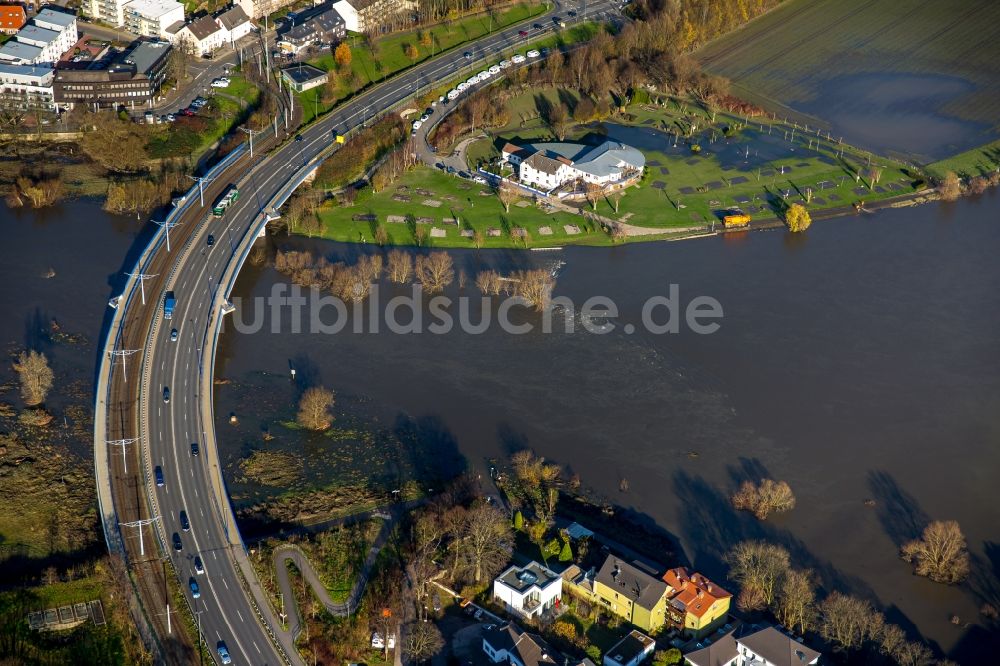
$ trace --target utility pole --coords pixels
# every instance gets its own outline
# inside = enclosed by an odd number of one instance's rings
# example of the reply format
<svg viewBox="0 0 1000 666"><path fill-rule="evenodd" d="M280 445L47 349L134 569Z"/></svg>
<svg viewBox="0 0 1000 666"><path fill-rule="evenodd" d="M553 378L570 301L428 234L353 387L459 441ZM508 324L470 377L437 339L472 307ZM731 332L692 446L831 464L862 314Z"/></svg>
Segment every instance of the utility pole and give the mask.
<svg viewBox="0 0 1000 666"><path fill-rule="evenodd" d="M123 371L123 382L127 383L127 375L125 366L127 357L140 351L141 350L136 349L131 350L113 350L108 353L111 358L113 364L114 362L114 357L120 357L121 359Z"/></svg>
<svg viewBox="0 0 1000 666"><path fill-rule="evenodd" d="M246 127L242 127L238 128L245 133L249 135L250 157L253 158L253 136L255 132L251 129Z"/></svg>
<svg viewBox="0 0 1000 666"><path fill-rule="evenodd" d="M121 446L124 473L127 474L126 447L130 444L137 442L139 438L133 438L129 439L109 440L105 443L112 446Z"/></svg>
<svg viewBox="0 0 1000 666"><path fill-rule="evenodd" d="M199 188L200 206L204 208L203 188L204 184L213 180L202 177L188 176L188 177L198 182Z"/></svg>
<svg viewBox="0 0 1000 666"><path fill-rule="evenodd" d="M140 552L140 557L144 557L144 544L142 531L145 526L158 521L160 516L157 516L152 518L128 522L120 522L118 526L127 527L137 527L139 532Z"/></svg>
<svg viewBox="0 0 1000 666"><path fill-rule="evenodd" d="M145 307L146 303L144 288L144 282L146 279L150 279L154 278L158 276L158 274L145 274L140 272L138 273L125 273L131 277L134 277L140 281L140 285L142 298L142 303Z"/></svg>
<svg viewBox="0 0 1000 666"><path fill-rule="evenodd" d="M167 247L167 251L170 252L171 250L169 232L170 228L177 227L180 223L175 222L161 221L154 220L154 223L162 227L164 227L166 235Z"/></svg>

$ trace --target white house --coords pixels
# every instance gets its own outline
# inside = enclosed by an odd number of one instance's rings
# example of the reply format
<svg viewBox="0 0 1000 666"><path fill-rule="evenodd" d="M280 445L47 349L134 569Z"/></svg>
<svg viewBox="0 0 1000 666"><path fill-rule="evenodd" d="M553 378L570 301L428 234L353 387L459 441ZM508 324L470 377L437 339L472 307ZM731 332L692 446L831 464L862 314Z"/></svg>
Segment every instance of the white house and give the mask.
<svg viewBox="0 0 1000 666"><path fill-rule="evenodd" d="M76 15L47 8L43 8L35 17L19 30L14 38L0 47L0 61L12 64L28 64L55 63L67 51L71 49L78 40L77 21Z"/></svg>
<svg viewBox="0 0 1000 666"><path fill-rule="evenodd" d="M0 100L3 106L10 108L31 109L54 109L53 90L54 69L46 66L0 64Z"/></svg>
<svg viewBox="0 0 1000 666"><path fill-rule="evenodd" d="M210 55L216 50L228 44L226 33L213 16L203 16L182 27L174 37L175 47L187 49L197 55Z"/></svg>
<svg viewBox="0 0 1000 666"><path fill-rule="evenodd" d="M656 647L656 642L650 637L637 630L634 630L604 654L603 661L603 666L637 666L653 653Z"/></svg>
<svg viewBox="0 0 1000 666"><path fill-rule="evenodd" d="M639 150L618 142L608 140L597 146L592 146L570 143L542 143L519 146L507 143L502 150L502 160L517 168L518 179L522 183L548 192L565 184L577 181L595 184L607 189L624 187L638 180L644 170L645 158Z"/></svg>
<svg viewBox="0 0 1000 666"><path fill-rule="evenodd" d="M288 5L292 4L296 0L236 0L236 4L242 8L247 16L251 19L258 19L271 14Z"/></svg>
<svg viewBox="0 0 1000 666"><path fill-rule="evenodd" d="M684 658L693 666L808 666L818 664L822 655L788 635L770 626L762 629L756 626L748 628L743 627L727 633L698 650L686 653Z"/></svg>
<svg viewBox="0 0 1000 666"><path fill-rule="evenodd" d="M81 5L81 10L84 15L92 18L100 20L113 26L123 26L125 23L124 7L130 0L82 0Z"/></svg>
<svg viewBox="0 0 1000 666"><path fill-rule="evenodd" d="M224 39L230 46L234 46L235 42L239 40L252 32L253 26L249 17L241 6L235 5L229 9L224 11L216 16L217 23L219 24L224 34Z"/></svg>
<svg viewBox="0 0 1000 666"><path fill-rule="evenodd" d="M554 649L540 636L526 632L514 624L493 627L483 630L483 651L494 664L507 663L511 666L594 666L593 662L586 658L582 660L566 658Z"/></svg>
<svg viewBox="0 0 1000 666"><path fill-rule="evenodd" d="M168 39L167 28L179 21L184 22L184 5L176 0L133 0L124 5L123 9L125 26L128 31L140 36L161 39Z"/></svg>
<svg viewBox="0 0 1000 666"><path fill-rule="evenodd" d="M494 579L493 592L494 598L504 604L508 612L515 613L526 618L539 617L548 610L560 603L562 590L562 578L542 565L532 561L525 567L512 566Z"/></svg>

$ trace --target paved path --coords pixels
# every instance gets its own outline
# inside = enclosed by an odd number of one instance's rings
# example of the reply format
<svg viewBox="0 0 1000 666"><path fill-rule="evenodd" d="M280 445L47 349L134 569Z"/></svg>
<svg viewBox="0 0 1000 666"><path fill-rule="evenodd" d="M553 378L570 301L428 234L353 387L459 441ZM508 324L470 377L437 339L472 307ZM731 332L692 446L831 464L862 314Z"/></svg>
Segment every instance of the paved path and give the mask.
<svg viewBox="0 0 1000 666"><path fill-rule="evenodd" d="M363 566L346 602L337 602L333 601L307 556L298 546L286 544L276 548L272 556L272 565L274 566L279 589L285 601L285 611L288 615L289 622L287 632L293 639L297 638L302 629L302 624L299 604L306 600L295 597L286 564L289 560L295 565L316 596L330 614L336 617L348 616L357 607L366 586L369 575L379 553L387 541L400 514L396 511L389 519L385 520L379 533L369 549Z"/></svg>

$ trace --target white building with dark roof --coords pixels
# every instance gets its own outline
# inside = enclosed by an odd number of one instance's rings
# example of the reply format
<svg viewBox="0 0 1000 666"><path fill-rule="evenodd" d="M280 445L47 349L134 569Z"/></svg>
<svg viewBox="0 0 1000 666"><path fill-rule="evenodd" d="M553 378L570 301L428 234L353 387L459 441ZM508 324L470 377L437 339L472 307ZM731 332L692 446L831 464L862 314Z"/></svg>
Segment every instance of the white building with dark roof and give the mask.
<svg viewBox="0 0 1000 666"><path fill-rule="evenodd" d="M603 666L638 666L648 657L653 654L657 644L652 638L637 630L632 630L629 634L609 649L603 656Z"/></svg>
<svg viewBox="0 0 1000 666"><path fill-rule="evenodd" d="M538 635L527 632L514 624L510 624L488 628L483 631L483 651L492 662L497 664L506 663L512 666L595 666L589 659L573 659L563 656Z"/></svg>
<svg viewBox="0 0 1000 666"><path fill-rule="evenodd" d="M216 19L224 33L224 39L230 46L234 46L236 41L251 33L253 26L249 17L241 6L236 5L216 15Z"/></svg>
<svg viewBox="0 0 1000 666"><path fill-rule="evenodd" d="M520 146L508 143L501 151L501 159L516 168L519 181L523 184L548 192L576 181L595 184L605 189L616 189L627 186L638 180L645 168L645 156L637 149L619 142L608 140L596 146L562 142L554 143L539 143Z"/></svg>
<svg viewBox="0 0 1000 666"><path fill-rule="evenodd" d="M820 663L822 654L806 646L798 640L780 631L774 627L743 626L735 630L727 632L717 639L705 642L704 647L685 653L685 659L693 666L812 666Z"/></svg>
<svg viewBox="0 0 1000 666"><path fill-rule="evenodd" d="M214 17L206 15L194 20L186 25L175 34L174 45L199 56L210 55L216 50L226 45L228 42L226 33Z"/></svg>

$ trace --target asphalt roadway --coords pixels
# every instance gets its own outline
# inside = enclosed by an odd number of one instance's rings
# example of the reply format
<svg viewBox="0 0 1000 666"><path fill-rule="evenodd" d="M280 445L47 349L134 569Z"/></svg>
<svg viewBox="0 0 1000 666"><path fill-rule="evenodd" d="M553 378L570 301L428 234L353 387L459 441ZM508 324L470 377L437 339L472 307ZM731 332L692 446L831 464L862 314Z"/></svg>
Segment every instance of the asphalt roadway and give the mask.
<svg viewBox="0 0 1000 666"><path fill-rule="evenodd" d="M315 166L314 158L331 145L333 136L356 127L436 83L494 64L500 54L523 41L517 31L527 29L531 40L553 29L552 15L565 16L577 3L567 3L519 25L508 27L466 48L461 48L420 65L348 101L267 155L256 154L250 165L241 160L216 180L240 184L240 198L220 220L211 216L212 200L206 198L205 206L193 205L183 223L194 225L183 246L174 244L170 253L167 288L175 292L177 304L172 320L162 318L162 294L148 295L146 308L157 308L147 343L140 429L147 463L163 470L164 485L147 487L167 551L215 659L217 646L224 642L235 664L279 664L284 662L254 611L255 604L291 661L301 662L286 632L282 631L266 602L245 592L241 580L249 569L226 495L215 444L212 404L213 355L222 303L238 271L241 251L262 224L262 212L290 179ZM615 6L607 2L580 3L576 20L607 14ZM195 574L194 557L202 559L205 573ZM195 599L188 581L197 581L200 595ZM183 529L180 514L186 512L190 529ZM163 388L169 387L170 402L163 401ZM180 538L181 550L175 550L173 536ZM172 328L178 331L177 341L170 341ZM198 444L200 455L192 455L192 444ZM214 246L207 246L208 234L214 235ZM474 54L471 60L463 56L466 49ZM539 22L543 30L530 27Z"/></svg>

